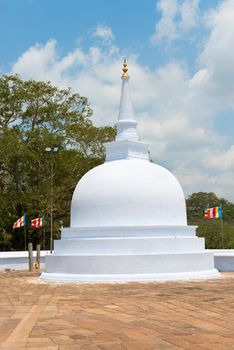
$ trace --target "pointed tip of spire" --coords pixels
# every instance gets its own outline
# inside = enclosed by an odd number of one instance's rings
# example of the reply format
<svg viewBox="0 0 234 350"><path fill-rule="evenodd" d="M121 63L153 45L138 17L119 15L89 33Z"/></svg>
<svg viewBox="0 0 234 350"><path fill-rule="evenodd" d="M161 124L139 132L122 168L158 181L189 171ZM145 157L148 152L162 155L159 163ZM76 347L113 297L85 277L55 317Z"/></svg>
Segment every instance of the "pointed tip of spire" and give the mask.
<svg viewBox="0 0 234 350"><path fill-rule="evenodd" d="M126 58L124 58L123 66L122 71L122 78L128 78L129 77L128 72L128 67Z"/></svg>

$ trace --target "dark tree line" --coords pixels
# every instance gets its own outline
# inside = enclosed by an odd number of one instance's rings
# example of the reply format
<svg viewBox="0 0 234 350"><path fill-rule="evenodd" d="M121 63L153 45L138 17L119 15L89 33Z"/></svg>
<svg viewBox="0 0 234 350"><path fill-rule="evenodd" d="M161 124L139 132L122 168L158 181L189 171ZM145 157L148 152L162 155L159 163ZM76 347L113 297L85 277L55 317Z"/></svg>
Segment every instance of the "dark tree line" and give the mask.
<svg viewBox="0 0 234 350"><path fill-rule="evenodd" d="M95 127L91 121L92 111L86 98L74 93L69 89L60 89L54 86L49 82L38 82L33 80L23 81L18 75L13 76L4 76L0 78L0 250L22 250L24 246L24 236L23 229L12 230L13 224L22 214L27 213L28 223L26 228L28 239L36 244L43 240L40 230L33 230L30 226L30 219L45 215L45 226L46 246L49 246L50 216L50 173L52 157L54 166L53 177L54 188L53 195L54 238L59 237L61 221L67 226L69 225L70 204L73 191L78 181L87 171L103 162L104 158L103 143L114 140L115 130L110 127ZM58 147L59 152L55 154L45 152L46 147Z"/></svg>
<svg viewBox="0 0 234 350"><path fill-rule="evenodd" d="M194 193L187 198L186 202L187 208L188 224L198 226L197 231L197 235L201 237L205 237L206 247L207 248L217 249L221 248L221 219L205 219L203 213L204 215L204 209L210 207L214 207L222 205L223 211L223 222L224 244L224 248L234 248L234 204L223 198L218 198L214 193L198 192L199 193Z"/></svg>

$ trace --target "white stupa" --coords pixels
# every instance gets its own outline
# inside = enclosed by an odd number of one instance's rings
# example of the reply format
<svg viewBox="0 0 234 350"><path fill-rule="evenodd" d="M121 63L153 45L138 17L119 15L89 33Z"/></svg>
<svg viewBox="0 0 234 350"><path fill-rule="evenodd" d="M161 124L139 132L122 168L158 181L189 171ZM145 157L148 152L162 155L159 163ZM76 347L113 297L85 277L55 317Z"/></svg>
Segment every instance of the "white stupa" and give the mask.
<svg viewBox="0 0 234 350"><path fill-rule="evenodd" d="M54 254L46 256L46 266L45 271L42 275L43 279L59 281L81 281L85 282L106 281L150 281L216 277L219 273L214 267L214 260L213 253L205 251L204 238L198 238L195 233L196 227L187 225L185 198L181 187L176 178L166 169L149 161L148 144L139 141L137 130L137 124L135 120L129 93L129 79L127 65L124 61L122 79L122 88L118 121L116 122L117 134L115 141L105 144L106 152L106 159L105 163L92 169L84 175L77 185L73 195L71 209L71 227L62 229L61 240L55 241Z"/></svg>

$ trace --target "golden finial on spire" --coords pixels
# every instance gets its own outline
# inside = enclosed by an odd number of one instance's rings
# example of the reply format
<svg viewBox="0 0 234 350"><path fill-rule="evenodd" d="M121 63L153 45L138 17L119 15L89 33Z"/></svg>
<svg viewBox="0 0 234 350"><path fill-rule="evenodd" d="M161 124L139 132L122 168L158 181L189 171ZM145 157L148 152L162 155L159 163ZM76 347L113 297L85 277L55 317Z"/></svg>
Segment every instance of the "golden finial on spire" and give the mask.
<svg viewBox="0 0 234 350"><path fill-rule="evenodd" d="M124 61L122 70L123 74L122 72L122 78L124 78L128 77L128 68L126 58L124 58Z"/></svg>

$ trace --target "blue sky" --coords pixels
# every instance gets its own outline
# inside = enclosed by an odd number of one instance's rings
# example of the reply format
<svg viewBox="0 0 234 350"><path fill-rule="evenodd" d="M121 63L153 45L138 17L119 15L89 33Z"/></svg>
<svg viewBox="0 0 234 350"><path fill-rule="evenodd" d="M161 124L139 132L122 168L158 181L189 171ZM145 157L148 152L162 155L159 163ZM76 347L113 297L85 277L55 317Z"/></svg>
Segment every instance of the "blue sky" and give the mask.
<svg viewBox="0 0 234 350"><path fill-rule="evenodd" d="M94 111L93 120L96 125L113 125L117 117L121 83L120 77L122 59L126 56L128 60L131 79L131 92L136 118L139 123L139 133L141 138L151 142L151 156L158 163L165 166L177 176L186 194L196 191L211 191L234 201L233 179L234 163L234 123L233 119L234 107L234 52L233 48L234 26L234 0L128 0L83 0L0 0L0 70L2 74L18 73L25 79L49 80L61 87L70 87L88 98Z"/></svg>
<svg viewBox="0 0 234 350"><path fill-rule="evenodd" d="M169 51L165 49L162 45L154 46L149 44L149 38L154 30L155 22L160 20L160 11L157 11L156 6L157 2L153 0L141 1L143 0L87 0L85 1L77 0L0 0L0 27L1 33L0 49L1 55L1 66L6 68L20 55L29 47L37 43L45 43L48 39L55 38L59 43L60 54L62 54L74 47L78 40L82 41L82 45L85 49L90 45L91 39L90 34L97 24L104 24L111 27L119 46L124 50L134 52L137 54L142 62L154 67L160 62L172 58L182 57L187 61L194 64L194 43L188 36L178 41L176 46ZM219 1L213 0L208 0L201 2L200 8L204 11L215 5ZM196 36L200 35L198 27L196 29Z"/></svg>
<svg viewBox="0 0 234 350"><path fill-rule="evenodd" d="M90 34L95 27L100 23L110 26L115 34L116 39L119 45L127 50L134 50L137 52L139 46L146 47L150 45L145 45L154 28L155 18L157 15L155 8L155 1L150 0L145 2L141 0L120 1L100 0L88 0L84 1L68 0L0 0L1 8L0 18L1 40L0 46L1 54L1 64L5 64L13 61L29 47L36 43L43 43L51 38L55 38L59 43L61 54L73 48L77 40L81 40L83 47L86 48L90 45ZM5 37L6 31L7 27L7 38Z"/></svg>

